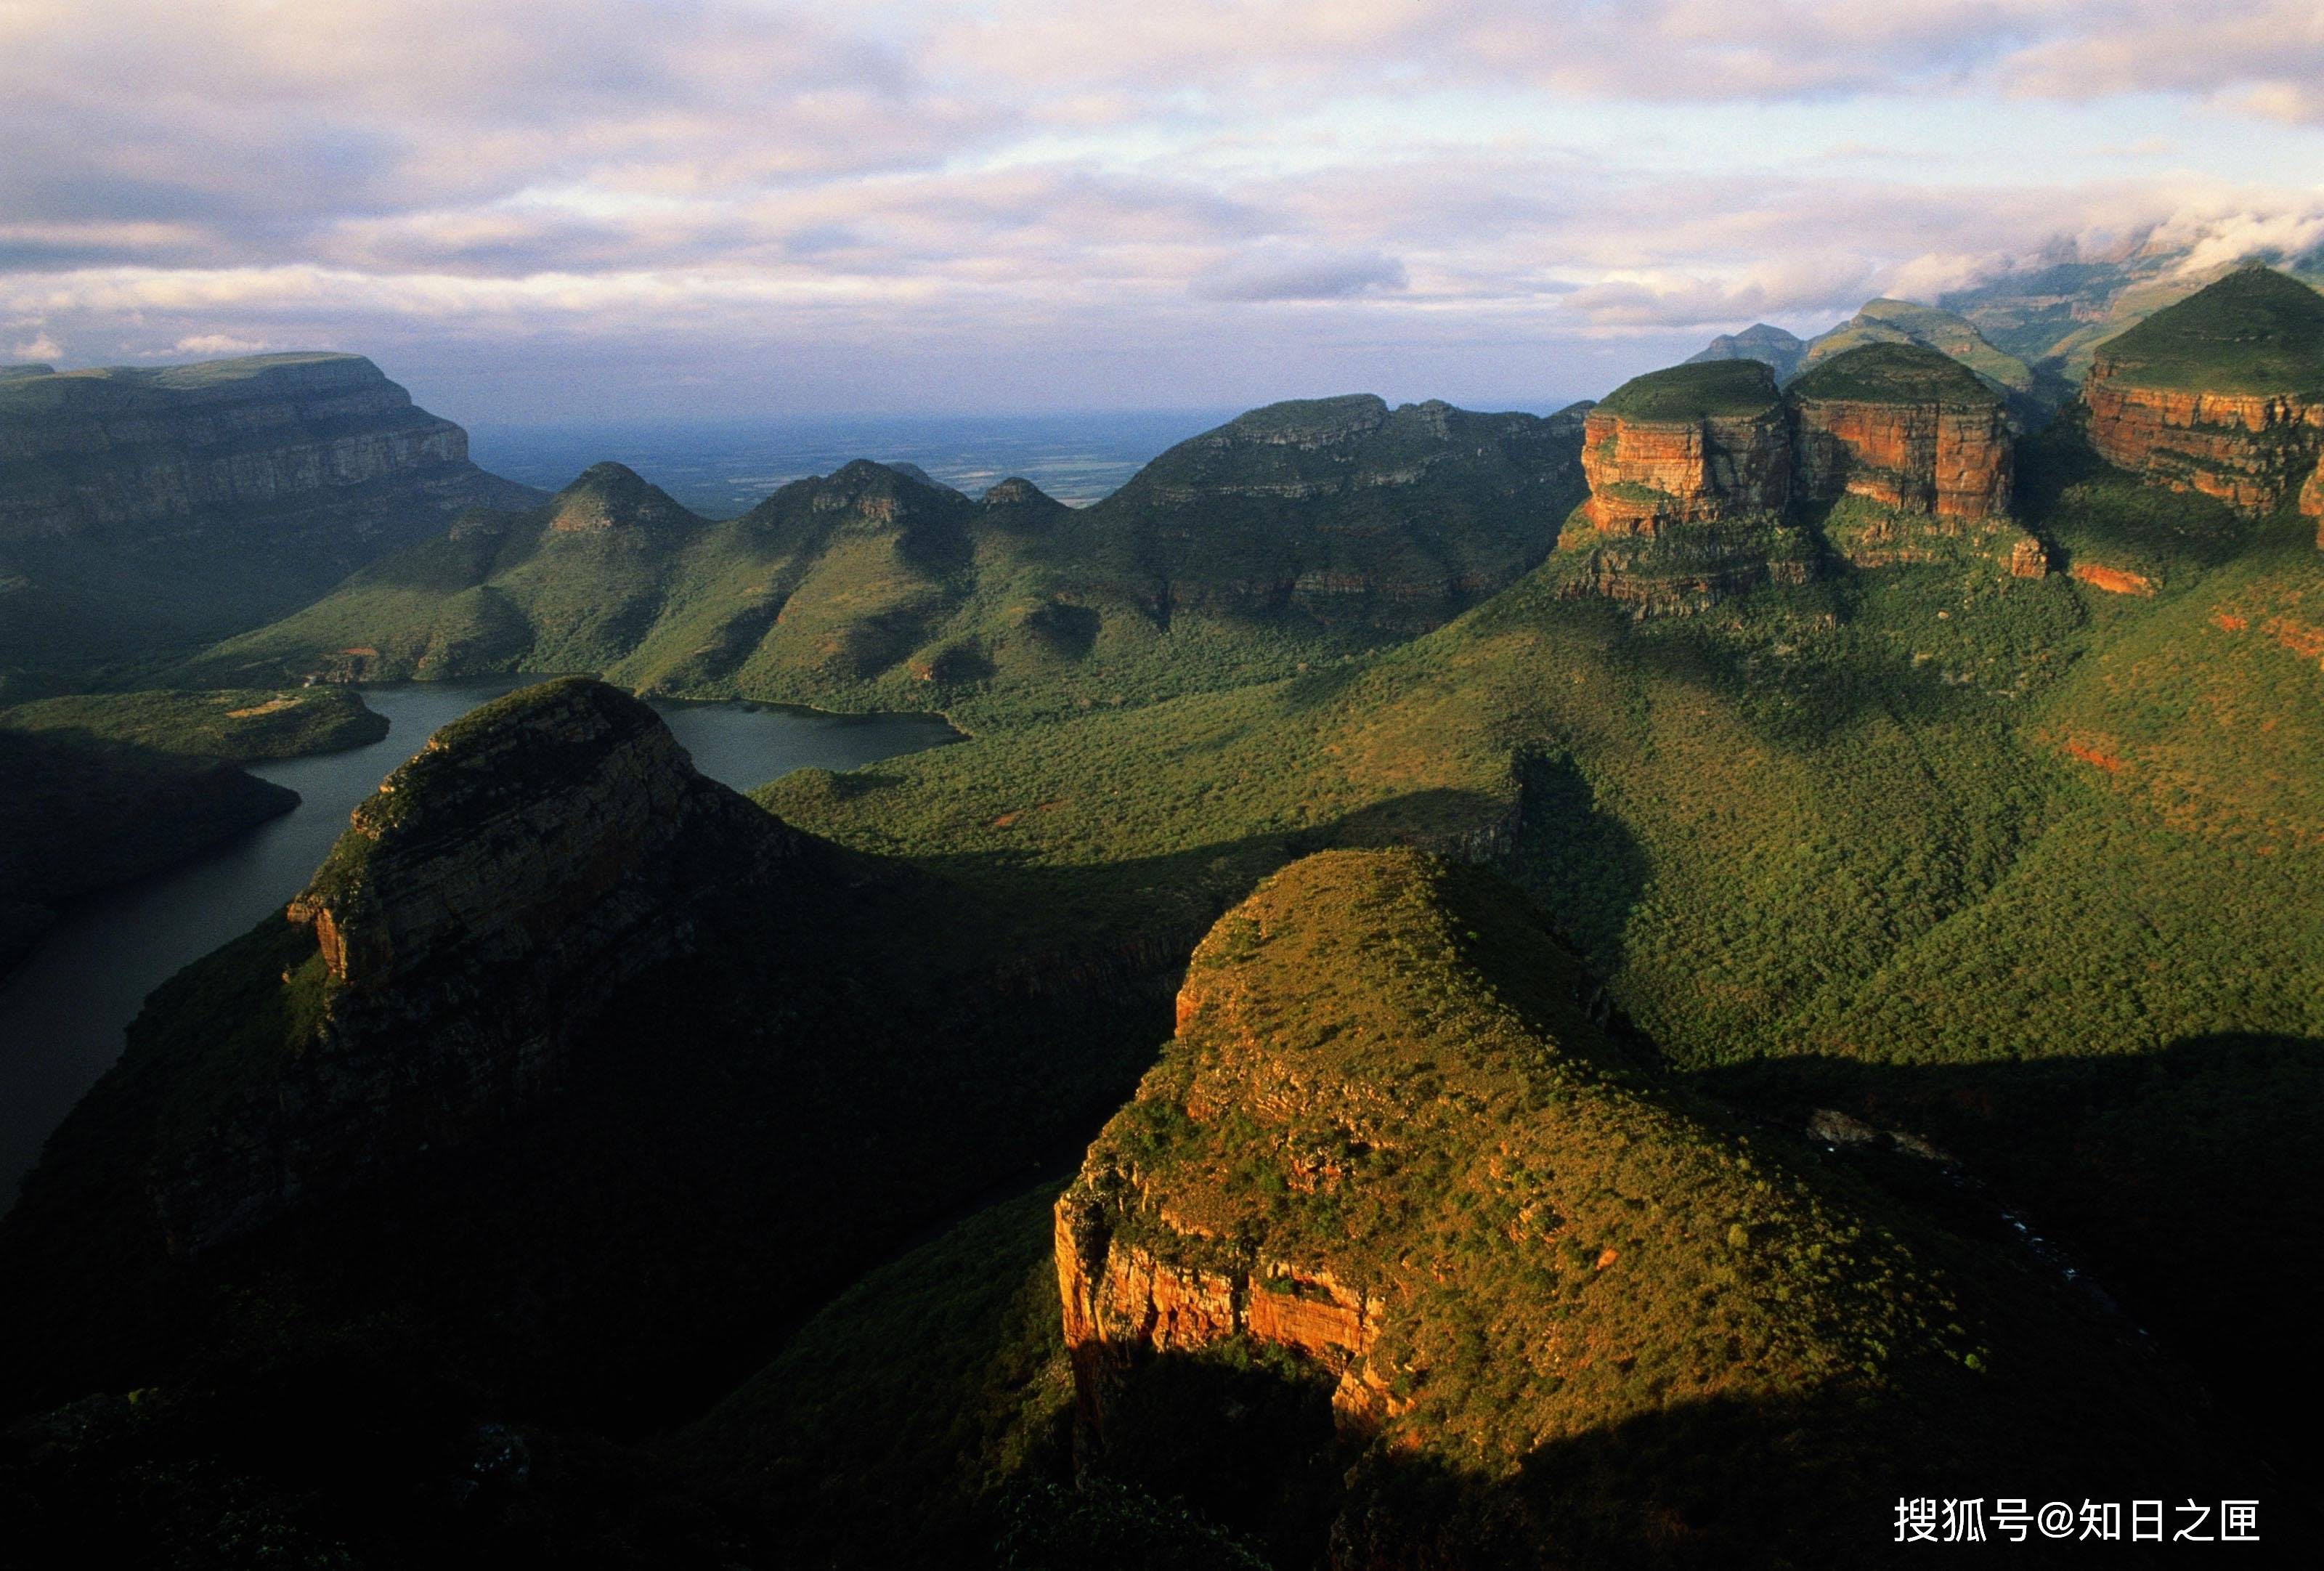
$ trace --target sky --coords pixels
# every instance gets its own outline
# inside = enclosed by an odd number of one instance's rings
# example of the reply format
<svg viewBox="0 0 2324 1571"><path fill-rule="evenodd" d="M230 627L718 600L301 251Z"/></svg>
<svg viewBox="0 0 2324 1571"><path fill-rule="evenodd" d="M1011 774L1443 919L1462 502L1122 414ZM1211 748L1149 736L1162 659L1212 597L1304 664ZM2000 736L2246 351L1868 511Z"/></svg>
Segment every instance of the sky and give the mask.
<svg viewBox="0 0 2324 1571"><path fill-rule="evenodd" d="M2324 242L2324 4L2309 0L870 0L814 5L703 0L0 0L0 359L143 365L289 347L367 353L437 412L476 422L1235 406L1356 390L1485 407L1554 408L1761 319L1811 333L1881 292L1923 299L2048 253L2103 253L2162 225L2215 255Z"/></svg>

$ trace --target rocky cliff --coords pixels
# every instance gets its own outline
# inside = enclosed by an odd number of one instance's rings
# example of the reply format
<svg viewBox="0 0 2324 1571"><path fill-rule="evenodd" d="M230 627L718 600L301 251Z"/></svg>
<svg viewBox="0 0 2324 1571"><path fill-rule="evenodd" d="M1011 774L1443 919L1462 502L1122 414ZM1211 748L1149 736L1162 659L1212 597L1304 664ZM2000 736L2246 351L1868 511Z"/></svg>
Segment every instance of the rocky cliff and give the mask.
<svg viewBox="0 0 2324 1571"><path fill-rule="evenodd" d="M1796 1548L1886 1486L1886 1468L1942 1474L2014 1453L2032 1465L2089 1426L2043 1404L2093 1370L2129 1366L2129 1337L2056 1292L1989 1291L1980 1265L1794 1151L1666 1095L1589 1019L1590 978L1506 885L1410 852L1349 853L1295 863L1220 920L1194 956L1179 1002L1177 1035L1056 1204L1055 1246L1060 1311L1089 1457L1097 1467L1267 1526L1288 1564L1408 1565L1520 1564L1593 1564L1586 1535L1635 1546L1657 1520L1689 1520L1687 1563L1719 1564ZM1304 1511L1307 1543L1286 1543L1282 1522ZM1698 1480L1716 1477L1730 1505L1711 1509Z"/></svg>
<svg viewBox="0 0 2324 1571"><path fill-rule="evenodd" d="M1582 464L1591 489L1589 519L1601 533L1657 535L1676 527L1724 521L1784 508L1790 497L1791 459L1784 411L1771 372L1756 359L1697 362L1634 379L1589 411L1584 423Z"/></svg>
<svg viewBox="0 0 2324 1571"><path fill-rule="evenodd" d="M1862 496L1888 507L1944 518L1981 518L2007 512L2014 482L2013 444L2002 400L1959 363L1918 344L1872 342L1812 365L1787 392L1793 412L1796 482L1802 501L1831 501L1843 494Z"/></svg>
<svg viewBox="0 0 2324 1571"><path fill-rule="evenodd" d="M14 568L12 621L32 644L118 646L263 620L377 556L438 531L464 506L513 504L536 494L475 468L462 428L415 407L407 393L359 356L296 353L171 367L37 372L0 379L0 565Z"/></svg>
<svg viewBox="0 0 2324 1571"><path fill-rule="evenodd" d="M2211 495L2247 516L2271 512L2293 494L2324 448L2324 298L2306 285L2264 267L2241 269L2098 347L2084 388L2092 444L2111 462L2156 485Z"/></svg>
<svg viewBox="0 0 2324 1571"><path fill-rule="evenodd" d="M232 1108L160 1184L160 1204L176 1247L191 1252L251 1229L305 1193L336 1190L423 1151L456 1146L516 1116L560 1084L573 1044L624 983L694 947L739 898L766 898L812 844L735 793L699 775L651 709L616 688L576 677L519 691L444 729L355 811L350 827L288 914L313 935L308 1015L274 1077Z"/></svg>

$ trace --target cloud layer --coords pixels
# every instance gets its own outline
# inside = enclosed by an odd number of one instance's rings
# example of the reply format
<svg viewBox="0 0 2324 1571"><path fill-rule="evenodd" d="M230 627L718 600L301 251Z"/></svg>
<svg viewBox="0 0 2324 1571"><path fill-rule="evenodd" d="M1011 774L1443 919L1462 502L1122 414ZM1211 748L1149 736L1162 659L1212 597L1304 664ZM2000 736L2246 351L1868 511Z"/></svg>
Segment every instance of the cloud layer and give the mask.
<svg viewBox="0 0 2324 1571"><path fill-rule="evenodd" d="M2209 257L2324 241L2324 14L2310 0L2258 0L2195 8L2153 0L1797 0L1744 10L1710 0L1559 4L1547 0L1197 0L1162 8L1092 0L812 5L723 0L8 0L0 23L0 344L80 365L322 344L367 351L447 412L473 419L958 407L1217 404L1351 387L1535 405L1591 393L1706 336L1765 317L1812 328L1881 291L1929 293L2058 240L2092 245L2163 223Z"/></svg>

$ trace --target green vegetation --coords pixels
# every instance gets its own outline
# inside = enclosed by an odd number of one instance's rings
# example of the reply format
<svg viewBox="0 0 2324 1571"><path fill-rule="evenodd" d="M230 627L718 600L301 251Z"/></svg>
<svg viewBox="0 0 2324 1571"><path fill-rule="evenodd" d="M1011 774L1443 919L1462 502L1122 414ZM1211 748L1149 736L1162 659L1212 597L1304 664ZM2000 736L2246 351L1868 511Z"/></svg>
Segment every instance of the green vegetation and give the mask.
<svg viewBox="0 0 2324 1571"><path fill-rule="evenodd" d="M303 691L143 692L62 696L0 708L0 976L14 965L54 920L58 903L146 876L295 807L297 794L234 769L225 761L276 758L362 744L385 734L387 723L350 691L320 689Z"/></svg>
<svg viewBox="0 0 2324 1571"><path fill-rule="evenodd" d="M779 1356L674 1440L669 1450L696 1475L699 1488L747 1510L759 1534L798 1557L833 1564L975 1564L1012 1520L1029 1533L1028 1484L1070 1476L1071 1382L1059 1334L1051 1209L1061 1186L1051 1183L973 1215L936 1239L869 1273L801 1326Z"/></svg>
<svg viewBox="0 0 2324 1571"><path fill-rule="evenodd" d="M2324 299L2314 288L2269 268L2252 264L2238 270L2098 345L2096 352L2115 379L2136 386L2236 393L2324 395Z"/></svg>
<svg viewBox="0 0 2324 1571"><path fill-rule="evenodd" d="M1600 412L1640 421L1692 420L1709 418L1745 418L1768 413L1780 406L1773 371L1756 359L1693 362L1650 373L1623 384L1595 407Z"/></svg>
<svg viewBox="0 0 2324 1571"><path fill-rule="evenodd" d="M366 707L359 695L349 689L320 687L284 691L251 689L212 691L157 690L76 695L29 702L0 710L0 729L26 733L69 734L93 741L124 743L158 754L244 761L286 758L363 745L387 735L388 721Z"/></svg>
<svg viewBox="0 0 2324 1571"><path fill-rule="evenodd" d="M1568 553L1434 635L1309 677L976 741L844 778L798 776L763 793L793 823L981 881L1035 880L1068 925L1180 929L1190 910L1219 910L1266 873L1312 849L1397 841L1502 858L1668 1060L1687 1071L1766 1061L1764 1085L1833 1060L1932 1068L2164 1056L2230 1033L2324 1040L2324 849L2299 828L2317 676L2324 567L2299 521L2213 533L2209 504L2136 488L2107 475L2068 425L2036 449L2028 516L2091 558L2141 543L2170 565L2158 597L2108 596L2061 578L2012 579L1999 558L1927 521L1896 520L1914 549L1895 564L1760 590L1694 616L1639 621L1568 593ZM2181 1239L2143 1223L2107 1229L2087 1263L2223 1381L2234 1372L2205 1329L2221 1311L2204 1283L2164 1268ZM2247 1183L2286 1193L2306 1182L2298 1148L2271 1145L2242 1178L2209 1167L2207 1210L2228 1252L2263 1249L2273 1224L2231 1203ZM1998 1114L1955 1119L1946 1144L1982 1165L2024 1145L2020 1125ZM2017 1197L2041 1210L2063 1169L2038 1169Z"/></svg>
<svg viewBox="0 0 2324 1571"><path fill-rule="evenodd" d="M1308 1444L1333 1455L1321 1489L1310 1457L1194 1415L1213 1455L1160 1444L1175 1409L1265 1349L1222 1345L1131 1364L1098 1402L1106 1468L1269 1539L1280 1564L1316 1564L1323 1541L1439 1542L1469 1565L1629 1557L1642 1564L1827 1563L1846 1558L1898 1473L1965 1481L1998 1466L2062 1478L2142 1465L2208 1466L2182 1390L2154 1382L2132 1328L1991 1242L1966 1216L1938 1227L1841 1162L1765 1131L1747 1132L1651 1077L1588 1019L1589 980L1517 892L1483 874L1406 852L1325 854L1294 864L1221 921L1192 959L1177 1039L1098 1141L1069 1200L1080 1228L1176 1264L1245 1275L1321 1271L1379 1300L1376 1342L1342 1381L1383 1386L1378 1434L1335 1440L1328 1423ZM1468 1539L1494 1513L1526 1548ZM1674 1440L1630 1449L1617 1438L1642 1427L1668 1428Z"/></svg>
<svg viewBox="0 0 2324 1571"><path fill-rule="evenodd" d="M0 1333L49 1354L10 1406L160 1382L174 1450L112 1449L107 1428L0 1465L0 1503L126 1520L151 1457L191 1455L263 1486L257 1521L364 1523L362 1555L391 1560L484 1532L516 1560L579 1545L806 1546L824 1559L1130 1563L1126 1541L1169 1563L1307 1564L1327 1534L1351 1562L1720 1564L1861 1555L1860 1479L1989 1495L1997 1456L2033 1491L2120 1495L2125 1474L2209 1478L2194 1374L2287 1477L2310 1467L2300 1270L2324 1194L2324 556L2289 511L2253 523L2107 469L2070 415L2025 445L2018 511L2063 562L2138 573L2152 595L2009 575L2006 527L1895 513L1857 497L1786 523L1626 545L1625 574L1694 615L1638 617L1588 589L1602 541L1548 550L1572 485L1573 425L1354 399L1274 407L1173 450L1105 508L1074 513L1017 485L976 504L871 464L787 489L742 521L699 521L622 471L600 471L539 513L475 515L290 621L211 652L201 671L595 670L638 687L953 710L974 739L844 775L805 771L758 799L835 846L694 920L701 946L624 990L542 1114L180 1271L162 1269L147 1163L190 1149L310 1040L327 996L307 937L275 922L172 983L0 1234ZM1168 981L1204 933L1185 1032L1095 1148L1119 1237L1265 1275L1284 1261L1395 1289L1387 1441L1333 1429L1328 1369L1240 1339L1139 1366L1074 1484L1040 1194L990 1210L871 1271L991 1188L1055 1170L1153 1060ZM299 1430L309 1372L438 1372L376 1500L216 1437ZM516 1414L557 1486L460 1519L432 1503L475 1414ZM1994 396L1927 349L1882 343L1825 360L1803 395ZM1626 387L1633 409L1773 409L1764 367L1730 361ZM2004 1197L2157 1339L2126 1360L2117 1321L2008 1241ZM595 1453L570 1437L683 1426L668 1446ZM522 725L522 697L461 734ZM1511 887L1419 854L1492 864Z"/></svg>
<svg viewBox="0 0 2324 1571"><path fill-rule="evenodd" d="M602 465L532 513L470 515L447 536L376 565L294 617L218 646L193 667L195 680L244 682L258 674L430 678L507 670L592 671L643 691L788 701L860 709L942 709L979 730L1269 679L1370 650L1435 626L1542 559L1580 492L1577 419L1472 414L1434 403L1400 408L1362 396L1270 406L1165 453L1111 498L1077 513L1013 480L979 502L871 462L788 486L740 519L715 524L693 516L626 469Z"/></svg>
<svg viewBox="0 0 2324 1571"><path fill-rule="evenodd" d="M2071 394L2071 386L2062 377L2037 371L2016 356L1994 347L1970 321L1948 310L1914 302L1883 298L1868 302L1854 318L1814 339L1805 349L1799 368L1804 374L1858 348L1877 344L1919 346L1944 356L1970 371L1984 386L2009 399L2023 413L2044 419Z"/></svg>
<svg viewBox="0 0 2324 1571"><path fill-rule="evenodd" d="M1966 365L1935 349L1915 343L1873 342L1815 361L1790 386L1791 396L1805 400L1923 402L1989 407L2000 400Z"/></svg>

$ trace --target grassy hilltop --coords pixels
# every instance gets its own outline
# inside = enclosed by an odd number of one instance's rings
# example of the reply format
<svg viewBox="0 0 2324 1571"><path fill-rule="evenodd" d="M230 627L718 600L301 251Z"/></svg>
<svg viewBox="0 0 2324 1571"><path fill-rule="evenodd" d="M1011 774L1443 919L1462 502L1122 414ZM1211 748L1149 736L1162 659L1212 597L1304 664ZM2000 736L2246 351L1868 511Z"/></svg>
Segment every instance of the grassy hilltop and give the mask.
<svg viewBox="0 0 2324 1571"><path fill-rule="evenodd" d="M972 724L1003 723L1276 678L1434 627L1541 560L1581 491L1578 420L1474 414L1432 403L1391 410L1373 397L1271 405L1167 451L1105 502L1076 513L1015 479L976 499L869 461L788 486L739 519L718 523L697 518L620 466L599 466L538 511L468 516L447 536L377 564L296 616L220 645L194 668L202 680L251 680L255 674L424 678L502 670L595 670L637 688L873 708L947 708Z"/></svg>
<svg viewBox="0 0 2324 1571"><path fill-rule="evenodd" d="M2324 294L2292 277L2265 267L2251 265L2147 318L2100 345L2098 355L2114 378L2130 385L2232 393L2324 394Z"/></svg>

